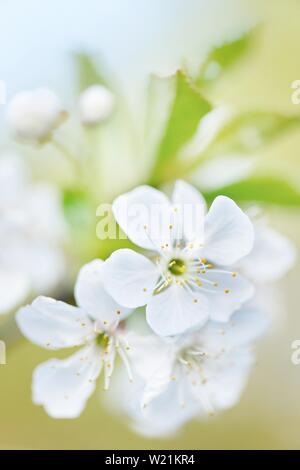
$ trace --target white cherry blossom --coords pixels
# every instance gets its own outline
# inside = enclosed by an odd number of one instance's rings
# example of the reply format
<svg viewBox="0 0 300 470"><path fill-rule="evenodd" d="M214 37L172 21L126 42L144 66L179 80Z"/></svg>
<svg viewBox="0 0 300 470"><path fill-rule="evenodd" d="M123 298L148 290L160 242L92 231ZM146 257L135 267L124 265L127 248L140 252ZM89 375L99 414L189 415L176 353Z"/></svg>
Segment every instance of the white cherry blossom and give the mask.
<svg viewBox="0 0 300 470"><path fill-rule="evenodd" d="M38 366L33 375L33 400L35 404L42 405L50 416L56 418L74 418L79 416L85 406L86 402L95 389L97 379L102 369L104 370L104 389L108 389L116 358L118 354L125 365L130 380L132 380L131 369L128 357L129 346L126 337L126 332L122 326L122 321L132 311L117 304L107 293L103 287L103 261L95 260L82 267L80 271L75 288L75 296L78 307L69 305L63 302L44 297L39 297L31 304L20 309L17 315L17 323L23 334L31 341L39 346L52 350L71 347L82 346L77 352L64 360L52 359Z"/></svg>
<svg viewBox="0 0 300 470"><path fill-rule="evenodd" d="M132 353L134 364L140 379L129 387L121 380L120 385L124 399L121 404L123 409L132 420L132 425L135 430L146 435L168 435L177 431L184 423L193 418L198 418L202 419L232 407L239 401L242 392L247 382L255 357L253 346L258 337L264 333L267 323L265 317L254 307L246 306L234 314L227 324L210 321L199 331L183 335L172 341L164 341L157 338L146 342L144 346L144 355L142 360L134 354L136 350L133 343ZM145 355L149 358L145 367L143 360Z"/></svg>
<svg viewBox="0 0 300 470"><path fill-rule="evenodd" d="M115 218L130 240L140 247L149 250L149 258L130 249L116 250L105 263L105 275L104 280L107 291L121 304L131 308L146 305L147 322L158 335L166 336L180 334L192 328L201 327L210 318L220 321L227 321L235 310L253 295L253 286L232 267L252 250L253 242L253 227L248 217L231 199L221 196L217 197L206 214L204 199L193 187L182 181L176 181L171 201L161 192L148 186L142 186L117 198L112 205Z"/></svg>

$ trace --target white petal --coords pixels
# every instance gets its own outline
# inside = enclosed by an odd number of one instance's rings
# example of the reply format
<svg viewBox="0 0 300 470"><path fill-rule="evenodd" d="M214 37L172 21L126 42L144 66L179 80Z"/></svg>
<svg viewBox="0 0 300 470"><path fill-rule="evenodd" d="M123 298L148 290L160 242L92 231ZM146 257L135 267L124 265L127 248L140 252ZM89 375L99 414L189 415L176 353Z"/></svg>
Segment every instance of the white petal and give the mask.
<svg viewBox="0 0 300 470"><path fill-rule="evenodd" d="M44 407L46 412L52 417L60 419L67 418L75 418L79 416L85 407L87 399L91 396L95 388L95 382L101 370L102 364L98 348L94 345L87 346L65 360L52 359L38 366L34 372L32 389L33 393L33 402Z"/></svg>
<svg viewBox="0 0 300 470"><path fill-rule="evenodd" d="M76 346L84 343L87 337L93 333L93 325L83 310L60 301L53 300L53 299L40 296L33 303L20 309L16 316L17 323L22 332L29 340L38 345L50 349L57 349Z"/></svg>
<svg viewBox="0 0 300 470"><path fill-rule="evenodd" d="M147 303L152 294L159 276L157 268L149 259L140 254L128 249L122 249L114 252L104 263L104 284L106 289L113 298L120 304L129 308L133 308L144 305Z"/></svg>
<svg viewBox="0 0 300 470"><path fill-rule="evenodd" d="M205 220L205 246L202 255L210 261L223 265L231 265L249 253L253 246L254 238L253 227L251 222L247 215L236 205L234 201L227 197L222 196L218 196L212 204Z"/></svg>
<svg viewBox="0 0 300 470"><path fill-rule="evenodd" d="M175 207L178 220L177 223L182 234L181 238L191 241L197 240L202 242L204 235L204 218L206 211L206 202L202 195L191 185L181 180L176 180L172 197L172 202Z"/></svg>
<svg viewBox="0 0 300 470"><path fill-rule="evenodd" d="M127 335L128 343L130 347L128 354L135 373L146 381L146 383L141 400L141 405L144 406L161 393L169 385L174 358L172 351L172 346L167 343L161 338L160 338L155 335L140 336L132 332Z"/></svg>
<svg viewBox="0 0 300 470"><path fill-rule="evenodd" d="M180 394L178 388L178 381L170 381L167 390L149 403L145 408L141 408L142 396L144 392L144 382L140 379L135 379L133 383L128 384L128 380L125 374L119 373L114 376L114 380L117 380L109 395L106 396L107 405L116 413L125 412L131 421L131 425L135 431L147 436L169 436L173 434L188 420L195 416L199 408L199 403L188 401L185 407L181 406L180 401ZM122 400L119 399L122 395Z"/></svg>
<svg viewBox="0 0 300 470"><path fill-rule="evenodd" d="M204 328L196 334L199 344L212 355L219 355L220 353L229 352L238 348L248 346L255 342L266 330L268 323L266 316L259 310L253 306L245 305L238 311L234 313L229 322L223 323L212 321L207 322Z"/></svg>
<svg viewBox="0 0 300 470"><path fill-rule="evenodd" d="M168 242L170 237L169 230L169 225L173 222L171 221L172 215L171 204L167 197L161 192L149 186L141 186L128 193L119 196L113 203L113 213L119 225L131 241L140 247L156 251L160 251L160 246Z"/></svg>
<svg viewBox="0 0 300 470"><path fill-rule="evenodd" d="M172 204L189 204L200 205L206 207L206 202L204 198L200 192L196 188L190 184L182 180L176 180L172 196Z"/></svg>
<svg viewBox="0 0 300 470"><path fill-rule="evenodd" d="M123 307L116 303L104 288L103 279L103 269L104 263L101 259L96 259L82 267L78 276L75 287L75 296L77 305L81 307L91 316L105 325L105 329L110 325L115 323L125 318L131 311L130 309Z"/></svg>
<svg viewBox="0 0 300 470"><path fill-rule="evenodd" d="M206 298L198 292L194 293L189 292L184 286L172 285L151 298L146 308L146 312L147 322L156 334L163 336L168 336L180 334L194 327L201 327L206 321L208 317L208 306Z"/></svg>
<svg viewBox="0 0 300 470"><path fill-rule="evenodd" d="M211 269L202 277L207 276L208 280L214 284L210 285L203 282L204 287L209 286L210 290L211 291L206 293L209 301L210 317L212 320L224 322L228 321L232 313L240 308L242 304L249 300L254 295L254 287L249 281L239 274L224 271L218 272L218 270Z"/></svg>
<svg viewBox="0 0 300 470"><path fill-rule="evenodd" d="M20 273L12 271L10 272L7 270L0 270L0 315L5 314L9 312L19 305L23 302L30 291L30 283L27 277Z"/></svg>
<svg viewBox="0 0 300 470"><path fill-rule="evenodd" d="M147 436L169 436L173 434L188 421L195 417L200 411L198 402L188 398L182 389L185 385L177 381L170 380L167 389L148 404L140 415L136 412L134 417L135 421L131 424L135 430ZM184 405L180 400L186 398Z"/></svg>
<svg viewBox="0 0 300 470"><path fill-rule="evenodd" d="M253 365L254 357L253 353L247 348L246 348L221 356L218 358L208 359L205 369L205 374L206 382L202 389L202 393L205 393L207 398L212 406L214 410L218 411L232 407L237 403L248 379L251 367ZM193 390L197 393L197 389Z"/></svg>
<svg viewBox="0 0 300 470"><path fill-rule="evenodd" d="M241 261L240 266L245 274L257 282L273 282L279 279L287 273L294 263L296 258L296 251L294 246L291 241L277 232L267 227L259 227L255 227L255 239L253 249L249 255Z"/></svg>

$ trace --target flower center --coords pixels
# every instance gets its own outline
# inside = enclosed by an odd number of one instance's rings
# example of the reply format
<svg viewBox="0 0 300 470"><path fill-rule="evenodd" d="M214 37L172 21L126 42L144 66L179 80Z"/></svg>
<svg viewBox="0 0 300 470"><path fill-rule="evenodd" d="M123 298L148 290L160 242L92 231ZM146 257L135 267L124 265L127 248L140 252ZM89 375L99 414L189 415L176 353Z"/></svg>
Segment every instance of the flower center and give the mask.
<svg viewBox="0 0 300 470"><path fill-rule="evenodd" d="M185 273L187 269L185 262L180 259L172 259L168 264L168 269L172 274L177 276Z"/></svg>
<svg viewBox="0 0 300 470"><path fill-rule="evenodd" d="M103 348L105 349L108 345L109 337L106 333L101 333L97 335L96 340L97 344Z"/></svg>

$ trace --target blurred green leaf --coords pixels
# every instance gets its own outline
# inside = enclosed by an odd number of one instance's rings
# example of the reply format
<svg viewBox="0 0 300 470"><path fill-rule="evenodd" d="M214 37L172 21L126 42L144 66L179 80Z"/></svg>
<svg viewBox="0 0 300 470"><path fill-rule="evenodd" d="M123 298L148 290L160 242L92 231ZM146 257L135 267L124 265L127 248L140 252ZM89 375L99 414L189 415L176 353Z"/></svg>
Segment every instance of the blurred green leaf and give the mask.
<svg viewBox="0 0 300 470"><path fill-rule="evenodd" d="M101 73L91 57L86 54L82 53L77 53L74 57L77 74L78 90L81 91L92 85L99 84L107 86L107 81Z"/></svg>
<svg viewBox="0 0 300 470"><path fill-rule="evenodd" d="M280 137L286 132L298 127L300 123L300 117L296 116L287 116L271 113L251 111L234 117L226 123L216 134L213 140L209 143L207 147L187 161L182 160L174 165L167 168L168 174L168 178L164 177L169 181L190 174L201 166L205 162L215 157L226 156L247 156L254 154L266 145L272 143L275 139Z"/></svg>
<svg viewBox="0 0 300 470"><path fill-rule="evenodd" d="M197 87L187 78L183 72L179 71L176 75L176 83L175 96L167 123L166 128L158 149L155 171L154 172L157 177L161 169L168 163L176 158L178 152L193 136L196 131L201 118L211 110L211 105L200 93Z"/></svg>
<svg viewBox="0 0 300 470"><path fill-rule="evenodd" d="M227 153L248 154L256 151L276 138L280 136L285 132L300 124L300 117L286 116L270 113L251 111L235 117L225 125L217 135L212 145L212 153Z"/></svg>
<svg viewBox="0 0 300 470"><path fill-rule="evenodd" d="M196 81L199 86L203 86L212 82L219 77L222 72L231 66L239 59L240 59L250 46L254 35L254 31L245 33L247 34L234 40L221 45L213 49L208 56L205 62L202 66L200 72Z"/></svg>
<svg viewBox="0 0 300 470"><path fill-rule="evenodd" d="M271 204L295 207L300 207L300 192L295 189L290 183L285 180L275 177L250 177L252 178L237 182L214 191L204 192L204 196L208 201L212 201L217 195L224 195L229 197L238 202L251 202Z"/></svg>
<svg viewBox="0 0 300 470"><path fill-rule="evenodd" d="M85 231L87 226L89 226L93 222L94 218L94 212L90 204L88 197L84 192L79 190L68 189L63 192L63 208L66 220L71 228L77 232Z"/></svg>

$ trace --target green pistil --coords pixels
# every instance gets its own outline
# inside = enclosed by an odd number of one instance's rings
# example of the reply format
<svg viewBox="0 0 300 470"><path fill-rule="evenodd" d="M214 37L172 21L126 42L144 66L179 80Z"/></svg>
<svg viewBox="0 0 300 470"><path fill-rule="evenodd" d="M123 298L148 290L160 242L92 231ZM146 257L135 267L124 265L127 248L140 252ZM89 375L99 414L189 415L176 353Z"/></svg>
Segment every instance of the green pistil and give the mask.
<svg viewBox="0 0 300 470"><path fill-rule="evenodd" d="M184 262L185 261L183 261L179 259L173 259L169 262L168 267L168 269L173 275L177 276L182 275L186 272L187 268Z"/></svg>
<svg viewBox="0 0 300 470"><path fill-rule="evenodd" d="M96 339L97 344L103 348L107 348L109 339L108 335L105 333L99 333Z"/></svg>

